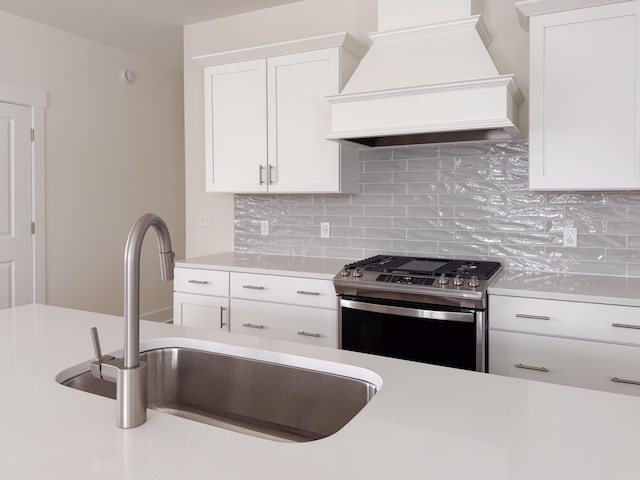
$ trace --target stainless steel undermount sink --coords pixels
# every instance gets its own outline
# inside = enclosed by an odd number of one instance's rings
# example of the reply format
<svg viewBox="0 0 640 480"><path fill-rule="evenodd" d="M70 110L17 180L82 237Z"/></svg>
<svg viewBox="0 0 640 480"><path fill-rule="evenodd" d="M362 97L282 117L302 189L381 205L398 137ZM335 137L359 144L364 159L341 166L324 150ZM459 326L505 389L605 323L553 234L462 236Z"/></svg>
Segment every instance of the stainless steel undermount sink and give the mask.
<svg viewBox="0 0 640 480"><path fill-rule="evenodd" d="M372 371L357 367L307 358L216 343L180 338L166 338L143 342L140 346L140 359L147 363L147 406L152 409L219 427L273 440L303 442L327 437L337 432L361 411L382 385L382 379ZM56 378L57 382L72 388L115 399L116 384L92 376L88 361L62 371ZM114 352L115 357L122 352Z"/></svg>

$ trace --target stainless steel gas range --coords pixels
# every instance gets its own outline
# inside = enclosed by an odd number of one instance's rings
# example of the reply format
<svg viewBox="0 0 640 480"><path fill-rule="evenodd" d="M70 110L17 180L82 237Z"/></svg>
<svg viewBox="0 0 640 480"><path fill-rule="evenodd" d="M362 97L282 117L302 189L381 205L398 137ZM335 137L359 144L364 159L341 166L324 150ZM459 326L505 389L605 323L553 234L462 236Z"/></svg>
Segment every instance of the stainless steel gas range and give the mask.
<svg viewBox="0 0 640 480"><path fill-rule="evenodd" d="M378 255L345 266L334 278L334 285L339 297L339 344L343 349L484 372L487 368L487 333L486 316L488 283L502 269L499 262Z"/></svg>

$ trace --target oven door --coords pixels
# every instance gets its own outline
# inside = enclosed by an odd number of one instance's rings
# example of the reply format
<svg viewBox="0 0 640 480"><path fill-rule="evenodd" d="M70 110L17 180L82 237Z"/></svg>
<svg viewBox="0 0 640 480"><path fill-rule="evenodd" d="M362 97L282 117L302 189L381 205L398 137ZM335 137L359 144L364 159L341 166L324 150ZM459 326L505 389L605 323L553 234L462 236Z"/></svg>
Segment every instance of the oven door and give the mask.
<svg viewBox="0 0 640 480"><path fill-rule="evenodd" d="M485 345L485 325L483 312L463 309L447 309L442 307L420 305L366 298L342 296L340 300L339 316L340 348L348 350L452 367L470 370L485 371L486 360Z"/></svg>

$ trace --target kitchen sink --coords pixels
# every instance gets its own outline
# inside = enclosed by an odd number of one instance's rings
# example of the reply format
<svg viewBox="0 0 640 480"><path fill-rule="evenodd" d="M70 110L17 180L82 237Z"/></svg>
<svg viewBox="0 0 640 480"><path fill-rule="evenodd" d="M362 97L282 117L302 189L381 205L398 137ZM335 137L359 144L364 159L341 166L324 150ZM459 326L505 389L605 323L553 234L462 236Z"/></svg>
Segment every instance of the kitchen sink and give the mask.
<svg viewBox="0 0 640 480"><path fill-rule="evenodd" d="M155 340L140 344L140 357L147 365L147 404L148 408L223 428L273 440L299 442L317 440L336 433L362 410L382 385L380 377L372 371L357 367L296 356L181 338ZM115 399L116 384L93 377L87 362L62 371L56 378L59 383L72 388ZM113 352L113 356L121 356L121 352Z"/></svg>

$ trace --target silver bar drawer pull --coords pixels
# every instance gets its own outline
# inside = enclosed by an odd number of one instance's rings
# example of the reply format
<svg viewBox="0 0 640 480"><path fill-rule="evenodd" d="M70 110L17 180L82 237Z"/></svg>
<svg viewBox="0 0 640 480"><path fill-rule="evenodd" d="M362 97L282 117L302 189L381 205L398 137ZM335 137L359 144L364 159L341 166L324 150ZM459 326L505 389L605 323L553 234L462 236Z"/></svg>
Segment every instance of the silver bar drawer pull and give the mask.
<svg viewBox="0 0 640 480"><path fill-rule="evenodd" d="M209 282L205 280L206 281L198 280L188 280L188 283L192 284L205 285L209 283Z"/></svg>
<svg viewBox="0 0 640 480"><path fill-rule="evenodd" d="M539 367L527 365L519 363L514 366L517 368L524 369L542 372L548 373L549 369L545 367Z"/></svg>
<svg viewBox="0 0 640 480"><path fill-rule="evenodd" d="M310 295L317 296L321 294L319 292L309 291L300 290L296 292L297 294L306 295Z"/></svg>
<svg viewBox="0 0 640 480"><path fill-rule="evenodd" d="M623 328L632 329L636 329L640 330L640 325L629 324L613 323L611 325L612 327Z"/></svg>
<svg viewBox="0 0 640 480"><path fill-rule="evenodd" d="M259 329L263 329L266 327L263 325L257 325L249 323L244 323L243 326L249 328Z"/></svg>
<svg viewBox="0 0 640 480"><path fill-rule="evenodd" d="M259 290L263 290L266 288L262 286L246 285L242 285L242 288L247 289Z"/></svg>
<svg viewBox="0 0 640 480"><path fill-rule="evenodd" d="M614 377L610 379L613 382L617 383L621 383L640 386L640 381L631 380L619 378L618 377Z"/></svg>
<svg viewBox="0 0 640 480"><path fill-rule="evenodd" d="M550 317L546 316L533 315L525 314L517 313L519 314L515 314L516 318L532 319L539 320L550 320Z"/></svg>
<svg viewBox="0 0 640 480"><path fill-rule="evenodd" d="M223 306L221 306L220 309L220 326L221 330L225 325L226 327L226 322L224 322L224 311L227 309Z"/></svg>
<svg viewBox="0 0 640 480"><path fill-rule="evenodd" d="M312 337L319 338L322 336L318 333L309 333L304 331L300 331L296 333L299 334L297 335Z"/></svg>

